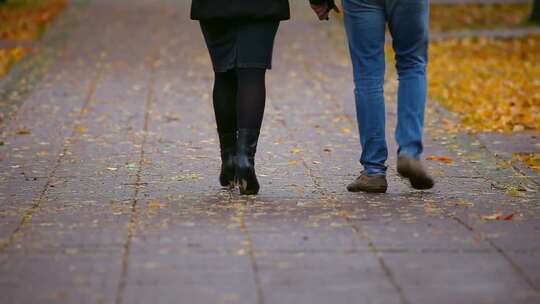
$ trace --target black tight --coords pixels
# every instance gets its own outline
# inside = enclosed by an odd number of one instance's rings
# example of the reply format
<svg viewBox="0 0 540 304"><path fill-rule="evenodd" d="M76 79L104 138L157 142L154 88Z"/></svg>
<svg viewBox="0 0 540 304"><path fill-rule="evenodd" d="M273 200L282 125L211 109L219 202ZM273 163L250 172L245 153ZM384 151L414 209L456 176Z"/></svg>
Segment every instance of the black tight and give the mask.
<svg viewBox="0 0 540 304"><path fill-rule="evenodd" d="M232 133L239 129L260 129L261 127L264 114L266 96L265 79L266 69L248 68L242 69L243 68L220 73L215 73L215 81L213 95L213 103L219 133Z"/></svg>
<svg viewBox="0 0 540 304"><path fill-rule="evenodd" d="M237 80L234 71L230 71L223 73L216 73L213 94L213 102L215 115L219 133L234 133L237 129L237 121L236 119L237 115L236 110Z"/></svg>

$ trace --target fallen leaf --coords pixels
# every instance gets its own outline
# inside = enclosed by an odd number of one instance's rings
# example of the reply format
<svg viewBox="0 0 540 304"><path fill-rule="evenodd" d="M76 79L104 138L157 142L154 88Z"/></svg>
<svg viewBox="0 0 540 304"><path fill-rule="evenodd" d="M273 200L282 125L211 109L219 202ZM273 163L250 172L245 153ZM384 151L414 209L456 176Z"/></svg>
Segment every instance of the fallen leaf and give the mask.
<svg viewBox="0 0 540 304"><path fill-rule="evenodd" d="M540 59L540 35L504 39L492 38L479 38L447 39L430 44L430 51L433 59L428 77L430 79L429 88L431 99L438 101L449 110L457 114L460 120L453 130L458 132L467 131L479 132L483 131L494 132L518 132L526 130L540 130L540 100L539 87L540 65L536 64ZM484 16L496 16L504 10L500 8ZM517 23L523 22L525 18L518 18ZM497 22L504 23L502 15ZM466 12L464 16L470 17L470 13Z"/></svg>
<svg viewBox="0 0 540 304"><path fill-rule="evenodd" d="M201 177L199 174L195 173L189 173L185 174L181 174L174 177L173 178L174 180L179 181L186 181L197 180L201 178Z"/></svg>
<svg viewBox="0 0 540 304"><path fill-rule="evenodd" d="M531 9L529 5L518 3L515 1L510 1L503 3L505 1L494 1L491 3L485 3L469 1L456 1L451 5L432 5L430 14L431 16L430 29L435 32L443 31L443 32L455 30L464 30L474 28L481 28L497 26L502 27L512 27L521 24L529 15Z"/></svg>
<svg viewBox="0 0 540 304"><path fill-rule="evenodd" d="M507 215L503 217L503 220L507 221L512 220L513 220L515 214L513 213L508 215Z"/></svg>
<svg viewBox="0 0 540 304"><path fill-rule="evenodd" d="M49 184L49 187L55 187L63 184L64 182L65 184L65 180L57 179L52 179Z"/></svg>
<svg viewBox="0 0 540 304"><path fill-rule="evenodd" d="M80 252L79 251L77 248L68 248L64 250L65 254L68 255L72 255L70 256L76 255Z"/></svg>
<svg viewBox="0 0 540 304"><path fill-rule="evenodd" d="M289 268L289 263L285 261L284 262L280 262L278 263L278 267L282 269L286 269Z"/></svg>
<svg viewBox="0 0 540 304"><path fill-rule="evenodd" d="M167 114L164 116L166 123L170 123L173 122L178 121L180 120L180 116L176 114Z"/></svg>
<svg viewBox="0 0 540 304"><path fill-rule="evenodd" d="M15 135L30 135L31 133L31 131L29 129L25 128L19 128L21 129L17 129L15 133L17 134Z"/></svg>
<svg viewBox="0 0 540 304"><path fill-rule="evenodd" d="M49 155L48 151L41 151L37 153L37 157L38 156L42 157L47 156Z"/></svg>
<svg viewBox="0 0 540 304"><path fill-rule="evenodd" d="M148 202L148 208L152 210L159 209L169 208L168 207L167 205L162 203L158 200L157 199L153 199Z"/></svg>
<svg viewBox="0 0 540 304"><path fill-rule="evenodd" d="M160 265L158 262L147 262L143 264L143 268L149 270L157 269Z"/></svg>
<svg viewBox="0 0 540 304"><path fill-rule="evenodd" d="M514 154L514 156L527 165L527 167L534 169L538 172L540 173L540 153L529 153L527 154ZM540 143L539 145L538 143L539 147L540 149Z"/></svg>
<svg viewBox="0 0 540 304"><path fill-rule="evenodd" d="M138 167L136 163L127 163L126 166L127 169L132 171L137 169L137 167Z"/></svg>
<svg viewBox="0 0 540 304"><path fill-rule="evenodd" d="M426 157L426 160L433 161L437 161L449 164L452 163L453 163L453 159L447 156L435 156L431 155Z"/></svg>
<svg viewBox="0 0 540 304"><path fill-rule="evenodd" d="M498 213L489 215L481 216L481 219L487 221L495 220L499 220L502 216L502 214Z"/></svg>
<svg viewBox="0 0 540 304"><path fill-rule="evenodd" d="M524 196L524 193L522 192L526 192L526 189L525 189L521 187L511 187L510 189L506 191L506 194L513 197L520 197Z"/></svg>
<svg viewBox="0 0 540 304"><path fill-rule="evenodd" d="M459 206L470 207L474 206L474 203L468 202L462 199L460 199L457 201L449 202L448 204L452 206Z"/></svg>
<svg viewBox="0 0 540 304"><path fill-rule="evenodd" d="M513 213L505 215L501 213L497 213L489 215L483 216L482 215L481 219L487 221L508 221L513 220L515 214Z"/></svg>
<svg viewBox="0 0 540 304"><path fill-rule="evenodd" d="M80 133L83 134L87 132L88 130L89 129L83 126L79 125L75 127L75 130Z"/></svg>

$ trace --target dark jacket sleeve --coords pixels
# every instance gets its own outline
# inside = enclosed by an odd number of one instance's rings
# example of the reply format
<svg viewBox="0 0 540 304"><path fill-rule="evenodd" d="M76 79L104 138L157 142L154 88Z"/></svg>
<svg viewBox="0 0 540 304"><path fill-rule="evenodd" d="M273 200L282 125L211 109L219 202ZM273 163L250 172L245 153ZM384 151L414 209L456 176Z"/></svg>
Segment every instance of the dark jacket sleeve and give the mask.
<svg viewBox="0 0 540 304"><path fill-rule="evenodd" d="M191 19L198 20L282 20L286 20L290 18L289 0L192 0L191 13Z"/></svg>
<svg viewBox="0 0 540 304"><path fill-rule="evenodd" d="M311 4L318 5L325 4L325 3L327 4L329 9L331 10L332 9L336 6L334 0L309 0Z"/></svg>

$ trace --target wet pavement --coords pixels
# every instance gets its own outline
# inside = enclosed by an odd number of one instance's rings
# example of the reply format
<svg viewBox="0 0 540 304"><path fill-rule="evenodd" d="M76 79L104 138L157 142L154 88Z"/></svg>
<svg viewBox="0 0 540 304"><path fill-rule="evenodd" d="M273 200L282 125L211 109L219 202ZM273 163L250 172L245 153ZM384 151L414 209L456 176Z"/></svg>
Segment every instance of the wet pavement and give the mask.
<svg viewBox="0 0 540 304"><path fill-rule="evenodd" d="M344 187L360 173L358 136L354 119L352 76L342 27L337 23L318 23L304 2L293 3L293 21L283 23L277 38L273 70L268 75L268 105L256 164L263 189L258 197L244 197L218 187L219 152L211 102L212 70L197 22L188 21L189 1L167 0L93 0L71 7L68 15L76 16L42 79L24 95L24 100L3 127L0 150L0 303L433 303L537 303L540 299L540 200L536 176L525 175L511 167L501 165L489 146L466 134L451 134L443 127L447 119L432 102L427 120L425 156L446 156L450 161L425 161L439 183L431 192L412 191L406 182L396 176L393 131L396 116L394 72L390 69L386 86L390 154L388 195L351 194Z"/></svg>

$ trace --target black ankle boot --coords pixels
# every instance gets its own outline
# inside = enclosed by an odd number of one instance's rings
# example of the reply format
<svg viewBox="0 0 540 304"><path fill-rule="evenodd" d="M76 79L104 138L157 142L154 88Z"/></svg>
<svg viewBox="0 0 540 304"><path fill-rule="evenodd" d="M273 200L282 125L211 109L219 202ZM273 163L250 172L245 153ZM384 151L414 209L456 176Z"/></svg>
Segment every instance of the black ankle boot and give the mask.
<svg viewBox="0 0 540 304"><path fill-rule="evenodd" d="M221 159L222 161L220 177L220 184L224 187L233 187L235 179L235 171L234 160L236 148L236 132L232 133L219 133L220 146L221 150Z"/></svg>
<svg viewBox="0 0 540 304"><path fill-rule="evenodd" d="M240 129L238 133L235 162L235 168L236 182L242 195L254 195L258 193L260 188L255 171L255 164L254 160L259 136L259 130L251 129Z"/></svg>

